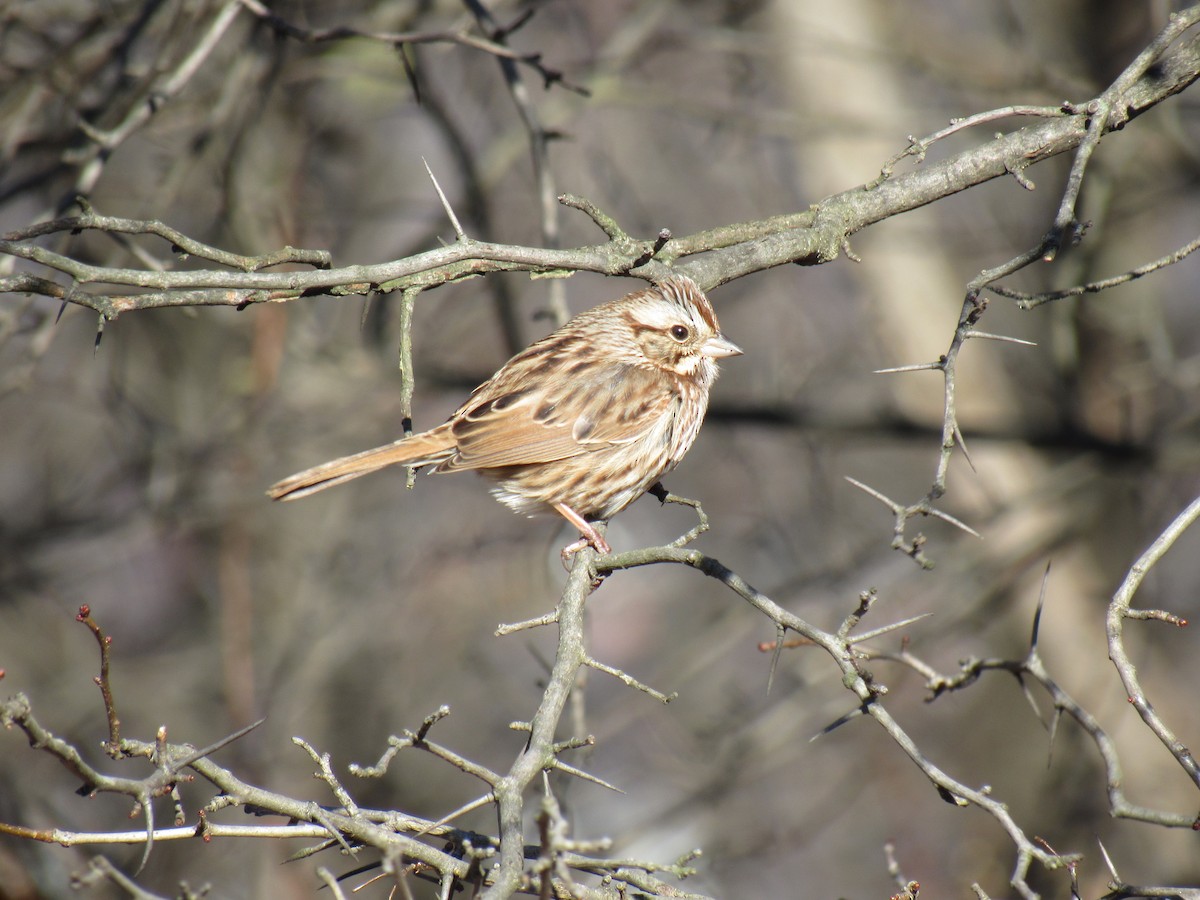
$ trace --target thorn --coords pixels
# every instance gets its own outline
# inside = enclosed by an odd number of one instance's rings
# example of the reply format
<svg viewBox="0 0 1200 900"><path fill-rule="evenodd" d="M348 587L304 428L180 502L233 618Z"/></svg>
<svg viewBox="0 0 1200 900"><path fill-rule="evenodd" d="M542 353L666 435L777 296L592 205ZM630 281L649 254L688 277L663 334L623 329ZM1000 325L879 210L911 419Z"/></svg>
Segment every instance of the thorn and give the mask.
<svg viewBox="0 0 1200 900"><path fill-rule="evenodd" d="M1030 653L1035 652L1037 647L1041 619L1045 602L1048 579L1051 569L1051 561L1048 561L1043 577L1033 623L1030 644Z"/></svg>
<svg viewBox="0 0 1200 900"><path fill-rule="evenodd" d="M1062 709L1055 707L1048 730L1049 734L1048 741L1048 750L1047 769L1051 769L1054 741L1057 733L1058 725L1062 716Z"/></svg>
<svg viewBox="0 0 1200 900"><path fill-rule="evenodd" d="M922 613L901 620L852 637L846 642L851 645L857 644L906 627L933 615L933 613Z"/></svg>
<svg viewBox="0 0 1200 900"><path fill-rule="evenodd" d="M496 798L493 791L488 793L465 804L436 821L429 824L413 835L414 838L419 838L441 828L462 815L495 802Z"/></svg>
<svg viewBox="0 0 1200 900"><path fill-rule="evenodd" d="M1025 346L1035 347L1039 345L1035 342L1010 336L971 330L966 333L965 338L976 338L992 340L1017 344Z"/></svg>
<svg viewBox="0 0 1200 900"><path fill-rule="evenodd" d="M596 776L556 759L553 766L557 770L608 789L622 795L626 794L625 791L606 781Z"/></svg>
<svg viewBox="0 0 1200 900"><path fill-rule="evenodd" d="M828 734L857 717L865 714L864 710L861 706L845 714L823 728L809 739L810 744L818 739Z"/></svg>
<svg viewBox="0 0 1200 900"><path fill-rule="evenodd" d="M462 227L437 180L432 171L427 161L422 156L422 161L437 193L444 209L453 227L458 240L463 241L468 240Z"/></svg>
<svg viewBox="0 0 1200 900"><path fill-rule="evenodd" d="M141 858L133 876L141 874L148 862L154 842L154 822L152 805L148 799L143 799L140 803L146 822L146 840Z"/></svg>
<svg viewBox="0 0 1200 900"><path fill-rule="evenodd" d="M400 43L396 47L397 52L400 57L406 77L414 94L414 99L418 107L422 106L422 97L420 88L414 63L410 56L410 49L408 44L404 43Z"/></svg>
<svg viewBox="0 0 1200 900"><path fill-rule="evenodd" d="M978 473L966 444L959 425L955 420L953 432L955 440L958 444L965 458L973 472Z"/></svg>
<svg viewBox="0 0 1200 900"><path fill-rule="evenodd" d="M974 537L982 539L982 535L974 529L955 517L949 514L939 510L931 508L928 514L956 527Z"/></svg>
<svg viewBox="0 0 1200 900"><path fill-rule="evenodd" d="M1022 672L1018 671L1015 675L1021 688L1023 695L1030 706L1036 718L1049 732L1052 727L1043 720L1041 711L1026 681ZM1051 735L1051 747L1052 749L1053 738Z"/></svg>
<svg viewBox="0 0 1200 900"><path fill-rule="evenodd" d="M217 751L249 734L267 721L265 716L258 720L241 728L205 747L195 751L173 764L173 769L180 770L200 759L209 756Z"/></svg>
<svg viewBox="0 0 1200 900"><path fill-rule="evenodd" d="M883 494L850 476L844 476L844 479L852 485L856 487L895 511L898 506Z"/></svg>
<svg viewBox="0 0 1200 900"><path fill-rule="evenodd" d="M1097 840L1102 856L1112 878L1112 881L1118 884L1122 883L1114 864L1102 841L1098 839Z"/></svg>
<svg viewBox="0 0 1200 900"><path fill-rule="evenodd" d="M930 370L931 371L941 371L944 365L940 362L932 362L873 370L872 374L891 374Z"/></svg>
<svg viewBox="0 0 1200 900"><path fill-rule="evenodd" d="M766 691L769 696L773 684L784 643L784 639L786 630L782 624L776 624L776 638L774 650L769 668L768 678Z"/></svg>

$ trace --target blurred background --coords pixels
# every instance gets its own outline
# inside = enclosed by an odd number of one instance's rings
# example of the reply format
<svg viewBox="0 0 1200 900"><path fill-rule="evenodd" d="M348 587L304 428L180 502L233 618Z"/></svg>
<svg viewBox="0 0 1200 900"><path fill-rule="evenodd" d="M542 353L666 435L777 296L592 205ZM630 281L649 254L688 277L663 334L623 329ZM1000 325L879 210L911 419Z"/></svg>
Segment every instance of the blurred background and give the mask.
<svg viewBox="0 0 1200 900"><path fill-rule="evenodd" d="M293 734L345 764L375 762L389 736L450 705L434 739L494 769L506 769L524 741L507 726L532 715L555 643L550 628L497 638L495 627L551 611L564 576L557 552L574 536L559 520L515 518L475 479L379 474L295 504L270 504L265 487L290 472L400 436L398 298L313 298L276 306L135 312L109 324L95 350L96 315L38 297L0 297L0 663L3 693L27 692L42 723L85 749L104 772L135 774L103 758L95 641L73 618L83 602L113 638L113 683L126 735L207 744L265 714L265 725L215 758L263 787L328 802ZM1040 646L1050 671L1118 741L1131 801L1183 813L1196 809L1195 788L1139 722L1105 654L1104 608L1128 566L1199 489L1200 274L1191 260L1105 294L1024 311L993 297L984 328L1037 342L1036 348L971 341L960 362L958 411L975 467L955 456L943 507L982 533L979 541L936 521L923 522L932 572L889 549L891 514L843 480L850 475L907 504L928 491L938 454L943 386L937 373L878 376L872 370L934 360L948 348L967 280L1037 243L1054 217L1069 158L1026 171L1036 190L1001 180L869 229L850 241L860 260L760 272L711 293L726 334L747 352L723 365L706 429L667 487L702 500L714 526L697 544L798 615L832 629L871 587L881 596L865 627L932 612L906 631L909 649L946 673L968 656L1023 656L1045 567L1052 560ZM544 245L528 135L493 57L453 43L410 45L417 91L395 49L371 40L299 43L242 11L193 78L108 157L88 184L79 120L112 128L191 52L219 9L217 2L43 0L0 7L0 231L65 213L82 185L100 214L157 219L219 247L253 255L289 245L330 249L335 265L381 262L432 248L454 236L422 165L427 159L471 237L513 244ZM499 24L535 12L509 42L591 93L587 97L521 69L550 143L554 189L590 198L636 237L677 234L794 211L875 177L885 160L954 117L1012 104L1052 105L1094 97L1165 25L1169 3L744 0L493 3ZM628 792L559 784L577 839L614 838L613 855L667 862L702 847L691 890L721 897L890 896L883 844L930 896L1007 895L1014 848L988 815L947 805L881 730L863 719L809 742L852 704L831 662L816 649L787 650L768 694L770 624L727 590L692 571L661 566L615 575L589 601L591 654L678 698L666 707L595 672L569 726L598 740L580 765ZM1053 745L1014 680L999 674L930 705L916 674L878 662L889 707L934 762L970 786L989 785L1029 834L1087 856L1079 872L1085 898L1105 892L1099 838L1128 882L1197 885L1196 834L1109 819L1099 755L1074 724L1062 722ZM1010 282L1039 291L1117 274L1186 244L1200 228L1200 125L1194 88L1104 140L1090 168L1080 214L1092 223L1082 246ZM517 349L550 330L551 283L507 274L425 292L415 309L416 428L434 426ZM157 846L139 883L161 893L208 882L219 897L311 897L315 862L278 865L300 846L220 840ZM124 800L76 797L73 779L15 733L0 734L0 822L81 830L130 829ZM1200 674L1195 631L1146 622L1127 633L1151 700L1184 743L1200 741L1194 687ZM458 2L274 2L271 10L297 26L387 32L463 30L474 20ZM480 785L420 754L407 754L379 781L350 783L360 802L437 819L478 795ZM0 839L0 897L61 896L92 852ZM1150 576L1137 602L1199 618L1200 534L1189 533ZM616 550L667 542L693 524L690 512L643 499L608 531ZM558 286L575 312L641 285L579 274ZM103 265L134 265L126 246L88 233L56 246ZM599 243L603 236L581 213L560 211L561 246ZM960 135L930 150L934 160L985 141L1007 122ZM1066 876L1035 873L1035 888L1065 897ZM104 848L116 863L132 869L141 848ZM495 814L484 809L460 824L492 833ZM189 813L211 798L202 784L184 788Z"/></svg>

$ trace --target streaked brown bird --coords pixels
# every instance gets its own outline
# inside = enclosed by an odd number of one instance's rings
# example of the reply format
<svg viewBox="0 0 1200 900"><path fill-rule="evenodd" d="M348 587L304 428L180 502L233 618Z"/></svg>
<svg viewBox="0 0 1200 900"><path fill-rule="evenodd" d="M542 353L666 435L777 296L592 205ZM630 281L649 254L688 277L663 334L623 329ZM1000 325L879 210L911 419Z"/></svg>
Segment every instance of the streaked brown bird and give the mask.
<svg viewBox="0 0 1200 900"><path fill-rule="evenodd" d="M709 300L688 277L675 276L584 312L510 359L443 424L428 431L308 469L275 483L267 492L275 501L300 498L391 465L433 466L433 473L474 470L497 483L493 494L515 511L529 515L553 509L578 528L582 539L564 550L564 556L588 544L605 554L611 549L593 525L623 510L679 463L695 441L706 411L710 389L718 373L716 360L743 352L723 336Z"/></svg>

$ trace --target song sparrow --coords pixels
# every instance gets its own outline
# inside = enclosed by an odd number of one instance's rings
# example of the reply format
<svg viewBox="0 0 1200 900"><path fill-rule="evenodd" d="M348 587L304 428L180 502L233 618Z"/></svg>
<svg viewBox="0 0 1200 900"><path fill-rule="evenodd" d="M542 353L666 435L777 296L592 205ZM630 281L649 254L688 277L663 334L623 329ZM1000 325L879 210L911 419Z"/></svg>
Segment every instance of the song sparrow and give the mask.
<svg viewBox="0 0 1200 900"><path fill-rule="evenodd" d="M591 523L619 513L680 462L695 440L707 408L709 390L718 373L716 359L741 354L741 349L723 337L709 300L689 278L676 276L584 312L512 358L471 396L442 426L386 445L319 465L278 482L267 491L276 500L296 499L390 465L433 466L434 473L473 469L498 483L493 493L514 511L527 514L554 509L580 530L581 540L564 551L564 555L589 543L603 554L611 549Z"/></svg>

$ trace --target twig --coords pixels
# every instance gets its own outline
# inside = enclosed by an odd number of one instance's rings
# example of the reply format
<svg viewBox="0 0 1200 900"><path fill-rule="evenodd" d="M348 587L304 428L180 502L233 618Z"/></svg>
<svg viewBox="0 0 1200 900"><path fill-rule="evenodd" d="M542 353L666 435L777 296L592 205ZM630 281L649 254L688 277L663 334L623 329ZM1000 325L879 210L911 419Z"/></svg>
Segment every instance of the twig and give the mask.
<svg viewBox="0 0 1200 900"><path fill-rule="evenodd" d="M1134 268L1120 275L1060 290L1040 293L1028 293L994 284L988 286L988 290L1001 296L1018 301L1016 306L1025 310L1033 309L1043 304L1088 293L1097 293L1138 279L1146 275L1179 262L1200 248L1200 237L1173 252L1153 261Z"/></svg>
<svg viewBox="0 0 1200 900"><path fill-rule="evenodd" d="M602 572L661 562L670 562L694 568L724 584L771 620L822 647L834 660L841 671L845 687L857 697L859 706L836 724L866 715L879 724L941 794L959 803L974 805L988 813L1006 833L1016 848L1016 857L1010 884L1025 898L1037 897L1026 881L1030 866L1036 861L1050 869L1062 867L1063 861L1074 858L1049 853L1030 839L1014 819L1006 804L992 797L988 788L973 788L955 779L925 756L912 739L881 702L878 689L860 669L857 652L836 635L823 631L778 605L718 561L695 550L662 547L650 550L613 554L599 561L598 567Z"/></svg>
<svg viewBox="0 0 1200 900"><path fill-rule="evenodd" d="M297 746L301 747L318 766L318 770L314 776L324 782L346 813L353 817L359 814L358 806L349 793L334 774L331 765L331 757L329 753L320 754L306 741L300 737L293 737L292 742Z"/></svg>
<svg viewBox="0 0 1200 900"><path fill-rule="evenodd" d="M202 32L191 51L165 79L147 89L148 96L144 102L130 104L127 114L113 129L101 131L82 119L79 124L80 129L93 143L85 152L70 162L82 164L74 185L75 193L86 196L91 194L114 150L140 128L172 98L182 91L203 66L232 24L241 8L241 0L228 0L216 14L206 30Z"/></svg>
<svg viewBox="0 0 1200 900"><path fill-rule="evenodd" d="M497 60L507 87L528 137L531 161L537 192L542 245L556 249L560 244L559 206L553 171L549 162L548 147L551 136L544 127L527 85L514 61L499 56ZM530 7L518 25L499 26L490 10L480 0L462 0L479 26L496 43L503 46L509 34L533 16L534 7ZM550 312L557 328L561 326L570 318L563 283L556 279L550 283Z"/></svg>
<svg viewBox="0 0 1200 900"><path fill-rule="evenodd" d="M915 503L906 506L896 501L879 491L849 476L844 476L846 481L886 506L894 515L892 548L902 551L924 569L932 569L935 565L924 553L925 537L921 534L916 535L911 541L906 538L907 522L918 516L932 516L954 526L975 537L981 537L977 532L956 518L933 507L932 498L928 495Z"/></svg>
<svg viewBox="0 0 1200 900"><path fill-rule="evenodd" d="M524 630L551 625L558 622L559 613L557 608L551 612L535 618L515 623L498 625L493 633L497 636L506 636Z"/></svg>
<svg viewBox="0 0 1200 900"><path fill-rule="evenodd" d="M583 610L595 577L594 552L586 548L577 553L559 604L559 639L555 660L536 714L531 722L527 747L495 786L500 826L500 853L493 884L481 893L481 900L499 900L510 895L521 882L524 870L523 832L524 804L522 798L525 789L554 759L554 734L576 680L576 673L585 663Z"/></svg>
<svg viewBox="0 0 1200 900"><path fill-rule="evenodd" d="M948 126L923 138L908 137L909 145L904 149L884 163L877 179L867 184L864 188L871 190L892 177L896 164L908 157L914 157L917 163L923 162L930 146L952 135L976 126L1014 117L1030 117L1059 118L1071 114L1071 110L1060 107L1012 105L951 120Z"/></svg>
<svg viewBox="0 0 1200 900"><path fill-rule="evenodd" d="M283 264L296 264L309 265L319 269L330 269L331 257L328 251L299 249L287 247L266 254L247 256L226 251L201 242L158 220L142 220L94 214L89 206L83 215L62 217L2 234L0 240L16 242L31 240L38 237L67 232L75 234L89 229L123 235L153 235L169 243L173 251L184 257L196 257L246 272L253 272Z"/></svg>
<svg viewBox="0 0 1200 900"><path fill-rule="evenodd" d="M1200 21L1200 5L1172 15L1170 23L1140 55L1098 97L1082 105L1066 103L1059 111L1042 108L1011 108L980 114L979 121L1019 114L1061 117L1064 113L1084 126L1053 223L1038 244L997 267L986 269L968 283L958 322L950 346L935 366L944 373L942 439L933 483L924 500L907 507L887 501L897 509L907 509L937 500L945 493L949 464L955 448L959 447L973 468L958 421L956 409L957 361L964 342L974 336L1021 342L979 331L977 326L988 305L979 294L999 280L1039 260L1052 261L1064 243L1076 243L1084 230L1075 213L1087 166L1101 138L1137 113L1133 91L1153 66L1161 64L1167 52L1183 33ZM914 155L922 159L928 143L975 123L966 119L932 136L925 142L910 140L910 147L884 165L879 178L867 187L875 193L886 193L893 165L904 156ZM898 514L893 545L925 566L926 558L912 551L920 545L915 537L910 543L903 535L909 516ZM1005 171L1018 177L1027 188L1020 171L1040 157L1040 151L1032 150L1026 158L1006 160ZM885 371L912 371L920 367L908 367ZM1186 76L1189 84L1200 72Z"/></svg>
<svg viewBox="0 0 1200 900"><path fill-rule="evenodd" d="M655 497L662 505L675 504L689 507L695 511L698 521L694 527L670 543L674 547L682 547L691 543L710 529L710 522L708 517L699 501L676 495L668 491L660 481L647 490L647 493Z"/></svg>
<svg viewBox="0 0 1200 900"><path fill-rule="evenodd" d="M558 84L567 90L585 97L590 95L589 89L566 80L563 73L544 64L540 53L520 54L498 42L462 31L428 31L389 33L365 31L347 26L324 29L310 29L299 26L275 14L258 0L239 0L240 3L282 35L306 43L314 44L351 39L372 40L401 48L412 44L435 43L451 43L489 54L501 60L528 66L539 72L546 87Z"/></svg>
<svg viewBox="0 0 1200 900"><path fill-rule="evenodd" d="M678 693L665 694L646 685L624 671L600 662L590 657L584 657L583 664L589 667L605 673L617 679L627 686L649 695L663 704L669 703L678 697Z"/></svg>
<svg viewBox="0 0 1200 900"><path fill-rule="evenodd" d="M1123 630L1123 619L1128 617L1134 596L1147 573L1156 565L1182 534L1200 518L1200 498L1196 498L1176 517L1133 564L1109 604L1106 619L1106 630L1110 657L1122 681L1129 701L1147 726L1168 750L1195 784L1200 785L1200 768L1195 757L1187 746L1177 738L1148 700L1138 678L1136 669L1125 648Z"/></svg>
<svg viewBox="0 0 1200 900"><path fill-rule="evenodd" d="M101 691L108 727L109 735L105 747L106 753L114 759L119 759L122 754L122 746L120 732L120 720L117 713L109 679L111 638L106 636L92 617L90 608L87 604L80 606L76 619L87 627L98 642L100 653L100 674L93 679Z"/></svg>
<svg viewBox="0 0 1200 900"><path fill-rule="evenodd" d="M929 695L926 702L933 702L946 693L962 690L974 684L985 673L993 671L1007 672L1017 680L1037 716L1042 717L1028 690L1030 681L1042 687L1052 702L1052 718L1046 725L1052 747L1057 718L1063 714L1076 722L1096 746L1105 770L1109 809L1111 816L1178 828L1192 828L1195 823L1194 817L1180 813L1161 811L1130 803L1124 792L1125 777L1116 744L1091 713L1082 707L1048 672L1038 650L1038 632L1046 596L1049 571L1049 566L1043 579L1030 639L1029 651L1023 660L966 658L960 665L958 673L952 676L943 675L911 653L905 645L899 653L864 649L870 659L893 661L909 667L924 677Z"/></svg>

